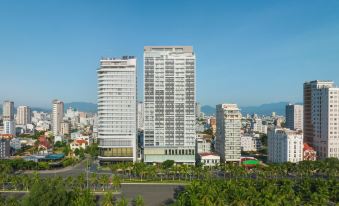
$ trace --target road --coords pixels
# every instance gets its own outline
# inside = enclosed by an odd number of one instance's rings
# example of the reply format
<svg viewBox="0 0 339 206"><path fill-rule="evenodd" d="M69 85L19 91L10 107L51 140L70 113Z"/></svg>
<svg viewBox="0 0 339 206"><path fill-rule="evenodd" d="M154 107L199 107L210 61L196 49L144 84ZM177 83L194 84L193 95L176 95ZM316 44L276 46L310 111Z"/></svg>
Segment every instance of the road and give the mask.
<svg viewBox="0 0 339 206"><path fill-rule="evenodd" d="M173 203L174 197L177 193L179 191L183 190L183 186L181 185L176 185L170 184L172 185L156 184L122 184L122 188L121 190L124 197L129 199L130 200L134 200L137 195L141 195L144 199L145 203L145 205L150 206L156 206L169 205Z"/></svg>
<svg viewBox="0 0 339 206"><path fill-rule="evenodd" d="M82 161L74 166L70 166L65 168L50 170L45 170L37 171L38 173L43 177L48 177L57 176L66 177L71 176L75 177L80 175L82 173L86 173L87 161L86 159ZM27 171L23 173L26 174L31 174L35 172L37 172L35 171Z"/></svg>
<svg viewBox="0 0 339 206"><path fill-rule="evenodd" d="M153 183L122 183L121 188L121 194L115 196L119 197L123 196L130 201L134 200L140 194L144 199L145 205L150 206L155 206L170 205L173 201L174 197L177 193L183 189L183 184L176 184L168 183L170 184ZM81 174L86 172L87 164L87 160L84 160L77 165L60 169L53 170L37 171L43 177L50 177L57 176L66 177L71 176L75 177ZM95 172L99 174L103 174L108 172L98 171L95 163L89 161L89 173ZM19 192L15 194L23 197L24 193ZM27 171L26 174L31 174L35 171ZM97 198L101 198L101 194L96 194ZM7 196L14 193L6 193Z"/></svg>
<svg viewBox="0 0 339 206"><path fill-rule="evenodd" d="M174 197L179 191L183 190L184 185L168 184L161 184L139 183L123 183L121 189L121 194L115 194L116 198L124 197L128 199L131 203L139 194L144 198L145 205L150 206L158 206L169 205L173 203ZM1 192L1 195L10 196L15 196L21 198L28 192L22 191L11 191L7 192ZM96 198L100 201L104 193L96 192Z"/></svg>

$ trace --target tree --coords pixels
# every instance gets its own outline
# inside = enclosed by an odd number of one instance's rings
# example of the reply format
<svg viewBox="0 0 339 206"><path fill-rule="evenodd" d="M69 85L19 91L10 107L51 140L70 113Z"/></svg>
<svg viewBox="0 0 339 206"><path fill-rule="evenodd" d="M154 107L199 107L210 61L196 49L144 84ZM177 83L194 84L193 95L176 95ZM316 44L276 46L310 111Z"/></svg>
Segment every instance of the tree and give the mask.
<svg viewBox="0 0 339 206"><path fill-rule="evenodd" d="M105 188L107 188L110 181L109 176L107 175L102 175L101 177L100 175L99 181L102 186L102 190L105 191Z"/></svg>
<svg viewBox="0 0 339 206"><path fill-rule="evenodd" d="M79 158L82 159L86 158L85 157L85 150L82 148L80 148L79 154Z"/></svg>
<svg viewBox="0 0 339 206"><path fill-rule="evenodd" d="M106 192L104 196L104 198L102 204L104 206L114 206L114 197L111 191L107 192Z"/></svg>
<svg viewBox="0 0 339 206"><path fill-rule="evenodd" d="M40 180L34 183L30 192L24 197L23 202L23 206L45 206L66 205L70 205L71 199L72 198L70 194L66 189L63 183L58 180L47 179L47 180L40 181Z"/></svg>
<svg viewBox="0 0 339 206"><path fill-rule="evenodd" d="M119 176L115 175L112 177L112 183L115 190L116 192L119 188L120 190L121 184L121 178Z"/></svg>
<svg viewBox="0 0 339 206"><path fill-rule="evenodd" d="M144 206L145 205L143 197L140 195L139 195L134 199L133 204L135 206Z"/></svg>
<svg viewBox="0 0 339 206"><path fill-rule="evenodd" d="M99 152L98 144L96 143L94 143L90 145L86 148L85 153L90 154L91 157L94 158L98 156Z"/></svg>
<svg viewBox="0 0 339 206"><path fill-rule="evenodd" d="M80 150L81 149L77 148L74 150L74 154L77 156L81 155L80 154Z"/></svg>
<svg viewBox="0 0 339 206"><path fill-rule="evenodd" d="M96 191L96 187L98 182L97 175L96 173L92 173L89 180L90 180L90 184L92 187L94 191Z"/></svg>
<svg viewBox="0 0 339 206"><path fill-rule="evenodd" d="M118 201L116 205L119 206L128 206L128 201L125 197L121 197L119 201Z"/></svg>
<svg viewBox="0 0 339 206"><path fill-rule="evenodd" d="M170 169L172 167L174 167L172 166L176 163L175 162L174 160L168 160L164 161L161 165L165 170Z"/></svg>
<svg viewBox="0 0 339 206"><path fill-rule="evenodd" d="M93 194L92 194L90 190L81 190L80 192L76 192L77 195L76 196L74 200L73 200L71 205L76 206L96 206L96 205Z"/></svg>
<svg viewBox="0 0 339 206"><path fill-rule="evenodd" d="M71 151L70 147L71 146L67 145L63 148L63 154L64 152L65 156L69 156L69 155Z"/></svg>

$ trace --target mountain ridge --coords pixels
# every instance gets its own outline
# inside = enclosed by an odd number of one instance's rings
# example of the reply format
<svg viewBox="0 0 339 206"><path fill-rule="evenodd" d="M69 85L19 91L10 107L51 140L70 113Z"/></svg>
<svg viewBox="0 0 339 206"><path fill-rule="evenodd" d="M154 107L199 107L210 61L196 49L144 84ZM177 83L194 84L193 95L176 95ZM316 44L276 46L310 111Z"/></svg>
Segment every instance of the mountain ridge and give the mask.
<svg viewBox="0 0 339 206"><path fill-rule="evenodd" d="M271 115L273 111L274 112L278 115L286 116L285 115L285 106L291 103L289 102L281 101L283 102L269 103L263 104L258 106L254 106L240 107L242 115L250 114L267 115ZM201 111L205 113L207 115L212 115L216 112L214 107L207 105L205 105L201 107ZM298 104L303 104L301 103L295 103Z"/></svg>
<svg viewBox="0 0 339 206"><path fill-rule="evenodd" d="M249 114L253 114L255 113L259 115L271 115L273 111L274 113L275 111L277 115L285 115L285 106L291 102L287 102L283 101L282 102L270 103L263 104L258 106L254 106L240 107L241 111L243 115ZM64 109L66 110L70 107L77 109L79 111L92 113L96 113L97 111L97 104L89 102L85 102L77 101L78 102L73 102L65 103L64 105ZM213 107L209 105L205 105L201 107L201 111L205 113L207 115L211 115L215 114L215 107ZM31 107L32 111L34 111L51 112L51 108L35 107ZM2 106L0 103L0 114L2 114ZM295 103L298 104L302 104L300 103ZM16 107L15 110L16 112Z"/></svg>
<svg viewBox="0 0 339 206"><path fill-rule="evenodd" d="M65 111L70 107L77 109L79 111L92 113L96 113L97 111L97 104L88 102L72 102L68 103L64 103L64 109ZM31 109L33 111L43 112L47 112L47 113L51 112L51 108L37 107L32 106ZM2 104L0 104L0 114L2 114L3 110ZM17 107L16 106L14 110L16 114L16 111Z"/></svg>

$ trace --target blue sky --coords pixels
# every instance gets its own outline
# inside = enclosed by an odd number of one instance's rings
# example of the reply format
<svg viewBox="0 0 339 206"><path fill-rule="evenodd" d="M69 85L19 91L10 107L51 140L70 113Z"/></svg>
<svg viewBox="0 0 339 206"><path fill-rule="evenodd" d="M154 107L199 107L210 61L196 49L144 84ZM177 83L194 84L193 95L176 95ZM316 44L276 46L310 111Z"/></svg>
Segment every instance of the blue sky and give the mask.
<svg viewBox="0 0 339 206"><path fill-rule="evenodd" d="M138 98L142 100L143 79L142 70L143 45L192 45L196 53L197 61L197 100L203 105L213 105L224 102L237 103L242 106L249 106L281 101L300 102L302 98L302 85L305 80L324 79L334 80L339 86L339 0L305 0L263 1L259 0L225 1L173 0L169 1L147 0L102 0L98 1L40 0L25 1L11 0L0 0L0 72L1 76L0 99L12 99L18 104L48 107L53 98L58 98L66 102L77 101L96 102L96 70L99 60L103 56L135 55L138 59Z"/></svg>

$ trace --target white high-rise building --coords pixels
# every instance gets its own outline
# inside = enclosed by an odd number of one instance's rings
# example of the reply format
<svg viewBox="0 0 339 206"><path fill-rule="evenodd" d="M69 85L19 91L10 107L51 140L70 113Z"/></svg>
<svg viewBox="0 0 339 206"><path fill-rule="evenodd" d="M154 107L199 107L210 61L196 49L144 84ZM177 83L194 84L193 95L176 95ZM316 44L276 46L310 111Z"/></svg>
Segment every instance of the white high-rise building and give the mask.
<svg viewBox="0 0 339 206"><path fill-rule="evenodd" d="M286 111L285 109L286 115L286 122L285 127L292 130L303 130L303 105L288 104L290 105L286 105Z"/></svg>
<svg viewBox="0 0 339 206"><path fill-rule="evenodd" d="M295 131L287 129L279 128L273 128L268 131L268 161L274 163L279 163L290 162L294 163L298 162L303 161L303 136L301 131Z"/></svg>
<svg viewBox="0 0 339 206"><path fill-rule="evenodd" d="M17 109L16 124L19 125L24 125L31 124L31 111L30 107L26 106L19 106Z"/></svg>
<svg viewBox="0 0 339 206"><path fill-rule="evenodd" d="M216 121L217 125L216 132L216 150L220 156L222 161L225 162L231 161L232 162L236 161L240 161L241 153L241 129L242 125L241 122L242 116L240 110L236 104L221 104L216 106Z"/></svg>
<svg viewBox="0 0 339 206"><path fill-rule="evenodd" d="M115 58L105 58L100 60L100 67L97 71L98 79L98 127L99 155L99 159L101 162L124 161L136 161L137 116L136 93L136 59L133 57L127 56L129 57Z"/></svg>
<svg viewBox="0 0 339 206"><path fill-rule="evenodd" d="M138 126L138 130L140 131L143 131L144 129L144 103L142 102L138 102L137 111Z"/></svg>
<svg viewBox="0 0 339 206"><path fill-rule="evenodd" d="M15 136L16 134L16 130L15 121L11 120L5 120L7 121L3 121L4 128L3 129L3 134L10 134Z"/></svg>
<svg viewBox="0 0 339 206"><path fill-rule="evenodd" d="M61 101L57 100L53 100L52 105L52 130L54 135L60 135L61 133L61 123L63 122L64 112L64 103Z"/></svg>
<svg viewBox="0 0 339 206"><path fill-rule="evenodd" d="M162 162L166 160L173 160L178 163L191 164L195 164L195 68L195 55L191 46L146 46L144 49L144 110L144 162L149 163L158 162Z"/></svg>
<svg viewBox="0 0 339 206"><path fill-rule="evenodd" d="M3 102L3 120L6 121L13 121L14 119L14 102L12 101L8 101L8 100Z"/></svg>
<svg viewBox="0 0 339 206"><path fill-rule="evenodd" d="M319 159L323 159L332 157L339 158L339 88L336 87L332 81L320 81L316 81L306 82L304 85L304 123L305 141L313 146L317 153Z"/></svg>

